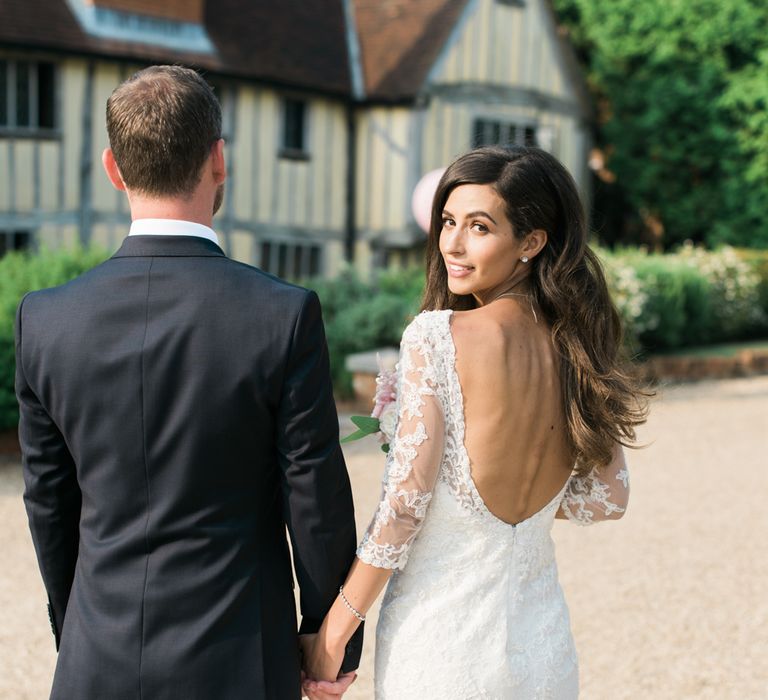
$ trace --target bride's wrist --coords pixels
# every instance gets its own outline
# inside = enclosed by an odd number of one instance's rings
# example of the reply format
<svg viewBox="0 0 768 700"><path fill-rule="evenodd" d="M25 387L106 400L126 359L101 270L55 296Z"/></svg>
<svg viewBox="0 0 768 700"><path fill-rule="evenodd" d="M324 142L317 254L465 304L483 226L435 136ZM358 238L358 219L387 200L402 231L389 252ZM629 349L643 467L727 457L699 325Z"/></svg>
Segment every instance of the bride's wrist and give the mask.
<svg viewBox="0 0 768 700"><path fill-rule="evenodd" d="M337 651L343 651L346 645L357 629L360 623L358 619L351 615L338 597L337 597L325 622L326 646Z"/></svg>
<svg viewBox="0 0 768 700"><path fill-rule="evenodd" d="M351 637L339 622L333 618L336 617L331 613L323 623L319 632L319 636L322 641L323 646L328 654L333 655L339 652L343 652L350 637Z"/></svg>

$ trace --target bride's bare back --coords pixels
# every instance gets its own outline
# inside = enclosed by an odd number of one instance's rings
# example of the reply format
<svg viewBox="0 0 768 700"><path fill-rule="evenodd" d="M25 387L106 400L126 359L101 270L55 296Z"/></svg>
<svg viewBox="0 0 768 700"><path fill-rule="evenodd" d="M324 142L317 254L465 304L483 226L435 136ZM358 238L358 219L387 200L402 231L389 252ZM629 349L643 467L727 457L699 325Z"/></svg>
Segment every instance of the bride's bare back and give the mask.
<svg viewBox="0 0 768 700"><path fill-rule="evenodd" d="M539 315L537 323L525 298L505 298L475 310L454 313L451 329L456 350L456 367L464 399L465 427L465 446L470 459L472 477L479 493L488 508L497 518L512 524L526 519L541 509L554 498L569 478L575 458L568 441L559 376L558 359L551 342L550 330Z"/></svg>

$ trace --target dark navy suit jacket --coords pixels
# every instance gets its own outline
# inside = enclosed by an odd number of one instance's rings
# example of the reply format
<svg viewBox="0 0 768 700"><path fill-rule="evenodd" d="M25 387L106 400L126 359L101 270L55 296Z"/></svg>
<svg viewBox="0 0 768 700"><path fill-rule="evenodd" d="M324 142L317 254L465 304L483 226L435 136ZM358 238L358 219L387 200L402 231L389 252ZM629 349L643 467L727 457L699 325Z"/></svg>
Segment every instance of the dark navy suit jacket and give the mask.
<svg viewBox="0 0 768 700"><path fill-rule="evenodd" d="M51 698L59 700L289 700L300 698L299 656L290 558L285 532L290 531L295 568L301 592L302 632L316 632L354 557L356 537L349 479L340 449L320 304L315 294L227 258L213 242L197 237L131 236L111 259L66 285L28 294L18 308L16 333L17 383L27 508L32 535L47 593L59 654ZM344 669L358 666L363 630L348 645Z"/></svg>

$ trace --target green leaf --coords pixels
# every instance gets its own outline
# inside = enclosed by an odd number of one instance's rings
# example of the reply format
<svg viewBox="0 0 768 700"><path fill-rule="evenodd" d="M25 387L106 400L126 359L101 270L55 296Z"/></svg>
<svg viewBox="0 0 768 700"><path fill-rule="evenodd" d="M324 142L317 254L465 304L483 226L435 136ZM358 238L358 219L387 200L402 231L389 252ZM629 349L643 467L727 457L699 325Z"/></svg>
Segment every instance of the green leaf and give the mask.
<svg viewBox="0 0 768 700"><path fill-rule="evenodd" d="M352 423L356 425L360 430L370 434L380 431L380 424L379 419L369 416L352 416L351 419Z"/></svg>
<svg viewBox="0 0 768 700"><path fill-rule="evenodd" d="M388 453L390 450L389 444L387 443L381 445L381 449L384 453Z"/></svg>
<svg viewBox="0 0 768 700"><path fill-rule="evenodd" d="M342 444L358 440L369 435L379 432L380 428L380 423L378 419L370 416L352 416L351 420L358 428L358 430L340 440Z"/></svg>
<svg viewBox="0 0 768 700"><path fill-rule="evenodd" d="M369 435L370 433L358 430L353 433L345 437L340 440L340 444L349 443L360 439Z"/></svg>

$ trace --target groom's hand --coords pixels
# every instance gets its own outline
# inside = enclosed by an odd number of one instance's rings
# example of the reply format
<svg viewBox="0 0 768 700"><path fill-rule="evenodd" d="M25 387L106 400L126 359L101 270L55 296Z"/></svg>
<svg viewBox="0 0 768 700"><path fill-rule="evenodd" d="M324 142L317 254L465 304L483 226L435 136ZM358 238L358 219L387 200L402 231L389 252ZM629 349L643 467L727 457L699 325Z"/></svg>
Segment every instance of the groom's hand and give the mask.
<svg viewBox="0 0 768 700"><path fill-rule="evenodd" d="M357 678L357 673L354 671L340 674L335 682L326 681L315 681L304 678L302 685L304 692L310 700L339 700Z"/></svg>

